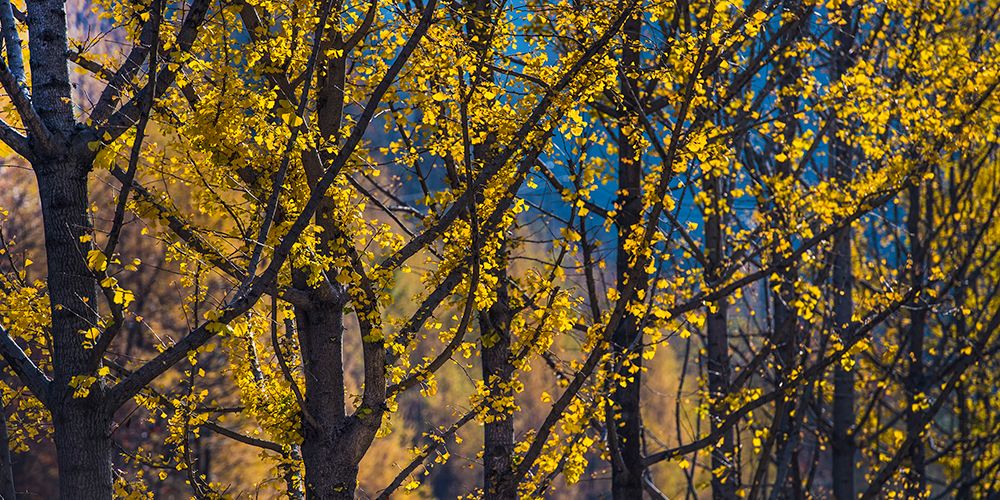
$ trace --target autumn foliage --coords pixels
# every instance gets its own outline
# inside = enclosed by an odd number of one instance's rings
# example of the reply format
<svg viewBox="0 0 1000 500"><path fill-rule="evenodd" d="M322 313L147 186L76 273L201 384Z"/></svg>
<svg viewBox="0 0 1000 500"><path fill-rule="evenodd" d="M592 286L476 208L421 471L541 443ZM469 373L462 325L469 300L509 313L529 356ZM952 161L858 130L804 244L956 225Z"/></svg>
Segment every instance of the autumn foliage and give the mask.
<svg viewBox="0 0 1000 500"><path fill-rule="evenodd" d="M1000 71L997 3L962 1L630 0L407 2L320 0L98 0L89 14L70 17L59 0L0 0L3 51L0 141L7 147L0 242L0 349L5 365L0 498L29 497L15 479L40 485L37 463L56 460L61 499L240 498L342 499L403 497L505 500L543 498L993 498L1000 463L995 390L1000 334L1000 160L997 155Z"/></svg>

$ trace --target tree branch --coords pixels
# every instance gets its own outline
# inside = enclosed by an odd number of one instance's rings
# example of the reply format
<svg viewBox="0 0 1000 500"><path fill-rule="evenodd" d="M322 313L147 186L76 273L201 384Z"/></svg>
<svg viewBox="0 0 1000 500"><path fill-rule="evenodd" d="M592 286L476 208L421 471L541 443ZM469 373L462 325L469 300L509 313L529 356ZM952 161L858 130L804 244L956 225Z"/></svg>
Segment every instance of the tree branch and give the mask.
<svg viewBox="0 0 1000 500"><path fill-rule="evenodd" d="M22 93L28 95L29 90L26 81L25 69L22 52L22 43L19 36L15 20L14 11L10 0L0 0L0 27L7 57L7 64L11 73Z"/></svg>
<svg viewBox="0 0 1000 500"><path fill-rule="evenodd" d="M435 225L429 228L386 259L379 265L379 269L394 269L400 265L433 241L453 223L468 204L468 199L477 188L486 184L523 146L529 135L534 132L553 104L553 97L558 95L570 85L577 75L595 56L608 48L611 40L618 32L629 14L625 14L618 18L599 39L590 44L581 56L553 87L549 90L535 107L530 115L520 126L508 146L492 160L480 173L474 184L459 197ZM638 0L631 0L625 11L629 13Z"/></svg>
<svg viewBox="0 0 1000 500"><path fill-rule="evenodd" d="M282 445L274 442L248 436L232 430L210 421L207 421L196 426L196 428L200 427L208 429L218 434L242 443L268 450L274 451L283 455L285 454Z"/></svg>
<svg viewBox="0 0 1000 500"><path fill-rule="evenodd" d="M52 144L52 138L51 134L40 118L17 78L4 61L0 60L0 83L10 98L15 107L22 122L27 128L32 137L44 149L50 148Z"/></svg>
<svg viewBox="0 0 1000 500"><path fill-rule="evenodd" d="M274 253L271 262L265 271L255 279L249 289L227 305L217 310L217 319L203 324L188 334L185 338L138 369L130 376L108 391L104 411L114 411L153 380L186 356L189 351L196 349L213 337L230 322L250 310L266 290L273 288L279 270L283 266L299 236L311 220L328 190L355 151L375 113L381 100L425 34L432 21L436 0L431 0L425 8L420 21L409 39L371 96L352 133L330 166L317 184L305 206ZM196 0L200 3L207 0Z"/></svg>
<svg viewBox="0 0 1000 500"><path fill-rule="evenodd" d="M114 98L109 96L109 104L98 109L99 113L96 118L92 115L93 124L88 131L89 141L102 140L106 133L113 139L118 137L134 125L138 120L142 111L142 107L147 91L153 92L153 98L163 94L173 83L182 63L178 61L178 65L173 69L167 64L163 64L163 68L154 75L149 76L150 81L155 79L155 86L141 92L136 95L115 112L102 124L104 114L113 111L113 103L117 100L118 90L112 90ZM206 17L211 0L194 0L190 6L175 43L178 53L183 54L189 53L197 35L200 27ZM136 58L142 57L138 64L145 60L145 55L139 53ZM109 112L104 110L110 108Z"/></svg>
<svg viewBox="0 0 1000 500"><path fill-rule="evenodd" d="M87 60L77 51L70 51L70 59L82 67L92 72L108 79L108 83L90 114L90 118L94 124L104 122L114 111L125 86L130 85L148 56L151 44L156 34L153 28L153 20L152 18L144 24L137 41L122 66L113 74L101 65ZM74 58L74 52L79 55Z"/></svg>
<svg viewBox="0 0 1000 500"><path fill-rule="evenodd" d="M13 339L4 327L0 324L0 354L11 367L13 371L42 404L48 407L48 391L50 380L27 356L21 348Z"/></svg>
<svg viewBox="0 0 1000 500"><path fill-rule="evenodd" d="M33 163L35 159L34 155L30 148L27 137L17 131L6 122L0 119L0 140L9 147L24 158Z"/></svg>

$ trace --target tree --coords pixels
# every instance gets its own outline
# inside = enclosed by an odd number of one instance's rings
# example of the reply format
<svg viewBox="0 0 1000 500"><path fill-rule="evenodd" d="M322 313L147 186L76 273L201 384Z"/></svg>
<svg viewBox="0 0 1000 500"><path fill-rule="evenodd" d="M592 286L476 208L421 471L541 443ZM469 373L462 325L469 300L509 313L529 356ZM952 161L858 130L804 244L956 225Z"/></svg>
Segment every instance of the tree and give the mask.
<svg viewBox="0 0 1000 500"><path fill-rule="evenodd" d="M48 271L45 296L31 296L36 305L47 297L53 310L47 327L51 345L22 331L5 332L4 355L19 378L52 415L60 464L61 497L108 498L113 494L111 418L131 398L184 413L184 432L199 426L221 429L191 416L204 395L150 403L149 383L186 358L192 358L216 334L238 339L265 326L255 308L265 293L293 305L304 390L288 365L276 334L271 335L280 372L298 408L256 415L278 444L244 440L282 453L287 461L301 453L305 476L288 475L290 492L318 498L352 497L359 463L379 428L394 396L428 378L461 346L480 278L475 257L463 321L448 348L431 363L395 370L385 359L399 357L433 310L466 278L465 258L441 261L441 268L452 267L401 331L401 344L387 344L380 311L391 298L393 271L443 236L460 245L478 232L457 219L477 212L473 193L491 186L493 211L484 213L482 235L501 234L517 189L532 161L508 162L517 153L536 158L550 134L552 113L563 114L569 103L554 103L553 97L574 97L581 71L608 46L625 16L599 30L590 48L553 83L554 94L535 103L528 117L512 116L519 127L495 156L475 170L466 162L465 189L406 245L378 224L365 223L353 198L370 193L341 174L358 167L361 140L387 92L416 92L453 82L432 73L401 84L396 80L436 19L434 1L392 19L383 19L377 3L350 7L330 2L293 8L289 16L257 5L215 6L207 1L172 10L162 3L114 5L113 14L136 43L119 68L104 68L78 54L80 64L109 79L106 90L83 124L78 122L71 106L65 16L60 5L29 6L27 19L31 74L30 99L16 39L16 19L6 15L8 66L2 80L28 136L7 125L3 139L33 166L42 192ZM111 371L103 356L121 329L134 293L118 286L115 275L126 251L117 246L127 209L165 225L165 238L182 240L177 258L200 262L229 277L232 288L202 324L146 364ZM234 224L216 232L197 227L166 197L140 182L141 170L187 180L197 175L206 189L194 195L202 211L231 215ZM346 310L354 309L364 348L365 390L355 411L347 413L342 355ZM95 169L108 170L121 184L112 226L100 246L90 216L87 176ZM171 137L168 148L190 151L188 164L167 156L143 140L153 120ZM405 26L413 33L390 44L364 44L374 25L384 35ZM251 335L245 365L259 385L267 382ZM346 104L367 93L369 103L345 125ZM375 241L389 252L377 264L357 241ZM380 74L363 82L345 80L348 60L357 74ZM32 360L13 339L37 340ZM244 195L249 204L230 201L223 187ZM229 44L239 31L250 36L242 48ZM339 24L350 13L357 13L352 31ZM233 244L241 255L235 258L217 249ZM448 98L438 90L427 104L434 106ZM118 152L128 151L125 167L116 165ZM521 362L534 344L528 343L514 362ZM518 481L506 481L501 487L509 492ZM99 289L107 301L97 308ZM203 176L199 168L211 168L213 175ZM228 62L208 70L205 63ZM272 304L271 322L280 319Z"/></svg>
<svg viewBox="0 0 1000 500"><path fill-rule="evenodd" d="M456 418L428 434L378 498L420 485L410 474L448 460L447 442L471 421L483 422L483 498L540 498L560 474L573 483L603 460L610 464L615 497L659 496L653 466L670 458L701 466L714 498L852 495L857 442L869 498L889 488L917 497L939 482L942 492L985 492L996 465L981 457L997 445L990 414L991 355L997 349L995 185L996 62L993 6L939 3L920 10L885 5L740 2L530 2L526 5L348 2L109 2L103 7L133 47L118 61L69 50L65 15L58 1L31 1L23 17L9 2L0 4L6 60L0 79L10 103L0 139L34 169L45 231L45 283L28 284L12 259L6 271L0 354L33 397L18 411L52 423L63 499L143 495L142 479L116 475L115 436L122 405L135 404L170 415L169 449L159 463L185 470L196 498L219 498L227 493L197 472L191 436L206 429L264 451L289 498L355 498L361 464L376 438L389 434L399 400L418 390L432 402L446 373L481 363L471 391L448 401ZM149 222L194 292L178 301L200 321L145 363L119 364L112 352L142 292L126 287L133 250L122 236L130 212ZM661 346L694 339L705 348L690 365L701 377L693 429L677 424L677 441L653 453L643 421L642 375ZM206 351L219 345L228 356L241 418L253 419L264 436L250 436L224 425L202 369ZM94 106L71 93L67 56L107 84ZM104 224L94 222L91 175L119 186ZM555 396L521 381L534 364L552 372ZM840 481L816 483L822 449L829 447ZM521 420L520 403L549 406L538 421ZM922 443L930 434L951 445L929 458ZM614 254L614 286L604 285L604 257ZM226 283L213 298L200 283L210 278ZM685 472L685 495L698 496L694 472ZM184 380L176 391L155 382L174 376ZM421 290L410 301L404 283Z"/></svg>

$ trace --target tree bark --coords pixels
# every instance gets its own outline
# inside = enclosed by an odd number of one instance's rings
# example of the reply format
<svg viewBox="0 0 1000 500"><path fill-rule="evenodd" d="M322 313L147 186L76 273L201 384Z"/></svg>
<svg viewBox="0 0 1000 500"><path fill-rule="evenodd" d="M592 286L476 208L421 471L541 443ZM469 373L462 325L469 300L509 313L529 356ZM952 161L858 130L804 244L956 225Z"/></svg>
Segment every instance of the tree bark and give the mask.
<svg viewBox="0 0 1000 500"><path fill-rule="evenodd" d="M795 299L795 286L798 276L798 269L793 265L777 271L778 282L772 291L772 341L777 347L775 354L778 364L775 374L775 380L779 386L791 377L794 370L800 340L799 335L797 312L791 305ZM779 421L776 449L778 460L774 486L770 498L788 499L792 497L794 490L788 482L789 460L798 442L797 436L792 436L797 432L796 397L786 394L783 403L773 417ZM796 89L801 77L801 67L797 56L781 56L778 62L778 100L783 116L785 148L791 147L800 129L797 113L800 99ZM805 23L800 22L806 15L806 8L800 0L783 0L784 11L794 13L796 18L785 22L796 23L796 28L787 31L781 42L790 45L801 36ZM784 180L795 176L794 162L790 157L782 161L775 161L776 174ZM784 228L788 224L783 207L775 207L773 217ZM792 235L786 235L779 248L791 248ZM784 258L783 252L774 252L772 259L776 261Z"/></svg>
<svg viewBox="0 0 1000 500"><path fill-rule="evenodd" d="M0 500L16 500L16 494L13 476L12 463L10 451L10 441L6 421L6 415L4 415L4 422L2 428L0 428L0 455Z"/></svg>
<svg viewBox="0 0 1000 500"><path fill-rule="evenodd" d="M483 344L482 357L483 378L489 388L491 386L490 397L500 399L513 398L513 392L507 384L511 379L514 369L510 359L510 314L505 255L506 245L502 243L496 259L497 295L496 301L487 311L480 311L479 321ZM494 410L491 405L485 416L484 433L484 500L512 500L517 497L512 492L498 488L513 472L512 456L514 451L514 416L508 412Z"/></svg>
<svg viewBox="0 0 1000 500"><path fill-rule="evenodd" d="M339 498L336 493L349 488L353 499L355 480L344 480L337 458L345 452L334 441L333 430L346 418L343 376L343 352L342 347L344 333L343 312L345 304L342 296L322 296L314 288L311 292L311 306L308 310L296 308L296 328L300 349L305 382L305 412L314 418L319 427L315 427L305 419L301 420L303 441L301 445L301 453L305 468L305 479L307 498ZM296 272L296 287L302 287L305 277L303 272ZM352 466L356 474L357 464Z"/></svg>
<svg viewBox="0 0 1000 500"><path fill-rule="evenodd" d="M924 467L925 454L922 436L924 432L924 412L919 406L927 401L924 395L924 335L926 327L926 308L918 305L911 310L911 324L908 332L909 356L909 366L906 382L907 401L906 414L907 437L912 440L912 445L908 451L909 467L906 475L905 490L906 498L922 498L926 490L926 477ZM907 223L911 249L910 263L911 267L911 287L921 287L924 279L926 242L921 240L920 229L922 215L921 190L918 183L909 187L909 208ZM926 209L930 210L930 203Z"/></svg>
<svg viewBox="0 0 1000 500"><path fill-rule="evenodd" d="M642 129L635 115L644 111L637 108L631 97L639 89L634 72L638 71L640 60L639 44L642 25L642 13L638 11L623 24L624 44L622 51L622 62L627 76L621 83L621 92L628 104L623 107L623 120L619 128L618 192L616 223L618 230L616 269L619 290L625 289L629 280L638 280L638 285L630 296L619 298L630 303L640 301L639 289L645 291L648 278L643 270L636 267L627 249L627 241L637 239L633 226L641 222L642 203L641 196L643 169L640 152L635 149L628 137ZM617 448L624 470L615 464L617 460L612 456L612 497L616 500L642 499L643 488L641 397L641 356L629 351L640 334L640 318L627 311L612 335L612 345L618 356L627 356L629 360L622 364L618 375L624 379L624 386L617 383L611 398L615 406L613 417L606 425L614 426L618 441Z"/></svg>
<svg viewBox="0 0 1000 500"><path fill-rule="evenodd" d="M507 280L507 247L504 227L498 227L496 234L479 234L481 248L493 248L487 241L495 239L496 251L492 256L482 256L494 265L491 273L496 280L496 300L488 308L479 310L479 322L482 346L482 368L483 380L490 391L489 399L508 400L515 395L508 384L514 372L510 351L511 341L510 323L511 311ZM516 491L500 487L510 481L514 471L513 457L515 444L513 413L489 405L484 421L484 454L483 499L488 500L516 500ZM480 60L489 61L494 28L492 3L487 0L468 0L466 4L471 13L465 25L473 49ZM471 184L474 169L490 164L493 160L497 146L496 134L486 126L476 134L486 138L472 147L471 165L467 165L466 180ZM477 78L472 84L495 83L495 74L490 69L476 72ZM478 192L474 194L476 203L482 203L482 193ZM462 120L469 120L463 114ZM468 122L464 127L472 127Z"/></svg>
<svg viewBox="0 0 1000 500"><path fill-rule="evenodd" d="M836 500L856 500L855 485L855 461L856 449L853 434L856 416L854 405L854 374L840 363L835 363L833 377L834 387L832 449L833 494ZM833 330L844 343L851 333L848 329L853 313L852 227L848 225L835 234L833 241L833 261L832 278L834 325ZM840 123L836 122L832 129L832 177L845 184L853 177L850 148L839 138L837 133ZM854 43L854 34L844 29L835 33L834 70L833 81L839 80L851 66L850 51ZM842 11L847 26L851 26L852 11L846 7Z"/></svg>
<svg viewBox="0 0 1000 500"><path fill-rule="evenodd" d="M89 235L92 229L87 188L87 167L68 161L68 154L60 158L55 158L35 167L43 214L48 272L48 289L51 303L54 377L48 397L50 411L52 415L60 481L60 498L64 500L83 499L110 499L112 495L112 466L109 412L103 406L104 381L100 378L89 387L88 397L74 397L75 389L69 385L74 376L93 376L92 353L81 341L82 334L97 325L97 285L86 259L92 244L80 242L80 236Z"/></svg>
<svg viewBox="0 0 1000 500"><path fill-rule="evenodd" d="M381 423L381 412L374 411L366 415L348 415L346 409L343 356L343 343L345 332L344 309L351 302L346 288L334 280L310 287L307 281L308 269L296 269L293 273L293 287L309 291L311 304L308 309L296 308L296 328L305 377L304 412L314 419L316 426L303 417L301 424L303 439L300 449L305 470L304 479L307 500L353 500L357 484L358 466L370 446ZM335 221L335 208L332 200L325 200L315 215L316 223L322 229L316 251L326 253L334 251L334 244L341 233ZM305 154L303 160L310 186L314 186L322 170L315 163L315 155ZM367 359L365 384L380 384L384 389L385 379L369 379ZM344 245L353 245L352 241L344 241Z"/></svg>
<svg viewBox="0 0 1000 500"><path fill-rule="evenodd" d="M82 333L98 326L96 279L87 262L87 253L94 248L92 242L81 242L79 237L92 234L87 180L94 155L72 150L76 123L71 104L71 91L67 56L68 50L66 17L63 2L59 0L31 0L26 3L29 35L32 105L46 130L35 129L30 139L33 150L32 164L39 190L43 218L48 272L47 283L51 307L51 331L54 378L46 396L53 421L60 485L60 499L112 499L112 442L110 436L111 411L102 405L105 387L102 376L92 384L86 397L74 397L75 389L69 385L73 377L96 375L92 352L81 340Z"/></svg>
<svg viewBox="0 0 1000 500"><path fill-rule="evenodd" d="M706 364L708 375L708 388L710 393L709 414L713 430L721 424L728 412L725 401L728 394L731 375L728 330L728 298L722 298L710 304L706 313ZM725 230L722 210L723 190L722 179L716 172L710 172L704 179L703 188L709 195L709 205L705 207L706 212L705 233L706 257L709 265L705 272L705 279L709 287L718 280L722 269L725 244ZM731 428L724 431L719 444L712 449L712 495L714 500L728 500L737 498L740 479L739 471L736 467L735 431Z"/></svg>

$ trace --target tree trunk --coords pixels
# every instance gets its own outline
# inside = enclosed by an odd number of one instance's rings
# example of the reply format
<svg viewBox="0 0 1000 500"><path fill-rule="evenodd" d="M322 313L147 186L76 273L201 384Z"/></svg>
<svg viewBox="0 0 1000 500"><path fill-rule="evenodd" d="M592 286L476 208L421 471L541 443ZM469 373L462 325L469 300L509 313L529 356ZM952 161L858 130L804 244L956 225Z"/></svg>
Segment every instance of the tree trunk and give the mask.
<svg viewBox="0 0 1000 500"><path fill-rule="evenodd" d="M112 463L109 413L102 406L104 386L101 379L90 385L88 397L74 397L74 388L69 385L74 376L94 376L93 352L81 343L82 333L98 325L96 281L85 260L92 244L80 242L80 236L89 235L92 229L87 188L87 168L67 160L67 155L35 166L44 222L49 294L51 303L54 377L48 396L49 408L52 415L60 481L60 496L61 500L88 499L110 499L112 495Z"/></svg>
<svg viewBox="0 0 1000 500"><path fill-rule="evenodd" d="M112 442L110 438L111 420L103 417L96 397L72 399L72 388L67 395L67 399L52 412L54 428L54 440L57 451L60 485L60 500L111 499L113 494L112 471ZM53 391L54 396L59 391Z"/></svg>
<svg viewBox="0 0 1000 500"><path fill-rule="evenodd" d="M15 500L16 496L13 478L12 462L10 451L10 440L6 423L6 415L4 415L4 424L0 430L0 461L0 500Z"/></svg>
<svg viewBox="0 0 1000 500"><path fill-rule="evenodd" d="M495 255L482 257L488 262L492 261L494 267L491 273L496 279L496 301L487 309L478 311L482 347L482 366L483 380L490 389L490 399L508 400L515 395L508 384L514 372L510 351L511 341L510 323L511 317L509 293L507 289L507 245L503 227L499 227L495 234L479 234L481 248L489 248L489 240L498 239ZM513 456L515 444L514 433L514 420L512 412L497 409L491 404L485 414L484 431L484 465L483 488L485 500L516 500L516 491L499 485L508 484L514 471ZM492 3L487 0L467 0L466 5L472 14L467 18L466 27L470 42L478 57L485 61L489 60L493 34ZM468 170L491 163L498 145L495 131L490 130L487 125L482 130L470 131L473 135L479 135L486 138L472 147L472 165L465 165ZM496 81L493 71L485 69L479 76L480 81L492 84ZM476 203L482 203L482 193L476 192ZM466 175L467 181L471 183L473 176Z"/></svg>
<svg viewBox="0 0 1000 500"><path fill-rule="evenodd" d="M790 305L795 301L795 285L799 270L793 265L779 270L776 274L779 282L772 292L773 319L772 326L772 341L777 347L775 354L778 364L775 374L776 383L780 386L793 375L799 343L797 310ZM794 490L788 482L789 460L798 442L797 434L796 401L794 394L785 394L783 403L777 406L781 410L773 415L779 422L776 450L778 459L775 481L770 498L790 499ZM782 56L779 60L778 101L783 116L785 148L791 147L800 130L799 121L795 117L798 112L800 98L796 90L802 73L798 56ZM800 0L783 0L784 11L794 13L796 17L785 22L796 23L796 28L787 31L781 43L792 44L801 36L803 23L798 21L806 17L806 8ZM787 157L784 161L775 161L775 169L778 176L787 180L795 175L795 161ZM788 226L783 207L774 207L774 218L784 227ZM792 235L787 235L779 248L791 248ZM783 252L775 252L772 257L775 262L784 258Z"/></svg>
<svg viewBox="0 0 1000 500"><path fill-rule="evenodd" d="M310 292L310 307L295 309L296 329L305 383L303 416L309 415L313 422L303 417L301 423L303 440L300 449L305 471L304 476L306 499L311 500L343 499L353 500L361 454L357 456L348 441L353 427L346 411L343 353L343 341L345 333L344 314L349 298L344 286L336 281L312 286L308 283L309 268L292 270L293 287ZM334 202L328 199L323 201L315 216L315 222L322 230L315 251L326 256L332 251L330 245L338 231L333 219L335 211ZM322 172L322 165L316 163L315 156L304 154L302 158L310 188L314 189Z"/></svg>
<svg viewBox="0 0 1000 500"><path fill-rule="evenodd" d="M350 488L352 499L355 481L343 481L341 467L336 466L339 457L343 452L333 441L333 432L346 416L343 376L342 342L344 333L343 314L344 303L341 297L319 297L318 290L313 290L312 306L307 310L296 308L295 315L305 383L305 412L314 418L319 429L303 418L301 453L305 468L305 479L307 498L338 498L335 493ZM304 277L297 276L298 280L304 281ZM353 469L356 475L357 467L355 463Z"/></svg>
<svg viewBox="0 0 1000 500"><path fill-rule="evenodd" d="M728 394L731 375L728 332L728 298L722 298L710 304L706 316L706 346L708 381L708 388L710 392L710 418L713 431L729 413L724 401ZM723 195L722 178L712 171L703 181L704 190L708 193L709 205L705 207L706 213L705 233L706 255L709 265L705 272L705 280L711 287L718 280L722 269L725 244L725 230L722 211ZM720 443L712 451L712 494L714 500L729 500L737 498L740 476L736 464L737 460L733 428L722 431Z"/></svg>
<svg viewBox="0 0 1000 500"><path fill-rule="evenodd" d="M632 279L639 282L630 296L619 298L630 303L640 301L639 290L645 290L648 278L643 270L636 268L626 245L627 241L637 239L632 226L641 222L641 187L643 168L640 154L631 144L628 137L642 130L635 115L642 112L633 101L639 88L632 72L637 72L640 60L639 44L643 17L638 12L623 23L625 42L622 52L622 61L627 77L621 81L621 92L628 104L623 107L623 121L619 128L618 192L616 224L618 228L616 271L618 278L617 288L622 291ZM642 499L642 429L640 401L641 375L641 355L630 355L629 351L640 334L640 318L626 311L612 336L612 345L619 356L629 356L628 362L623 363L618 375L624 378L624 386L616 383L612 398L615 408L607 425L614 425L618 440L617 447L624 470L615 465L616 459L612 456L612 497L616 500Z"/></svg>
<svg viewBox="0 0 1000 500"><path fill-rule="evenodd" d="M499 253L495 258L497 263L497 300L487 311L480 311L479 319L483 345L482 354L483 379L491 389L489 397L500 399L513 398L513 392L505 382L509 382L514 371L510 358L510 311L507 287L506 259L504 254L507 246L501 242ZM514 491L502 490L496 487L506 481L513 471L512 457L515 445L514 436L513 415L506 411L497 411L491 406L487 412L484 427L484 500L513 500L516 496Z"/></svg>
<svg viewBox="0 0 1000 500"><path fill-rule="evenodd" d="M913 441L908 456L910 463L905 485L906 498L921 498L926 490L926 477L924 467L925 454L922 436L924 431L923 412L919 405L925 402L924 392L924 336L926 325L926 308L918 306L911 310L911 322L908 334L909 352L909 367L906 383L907 400L906 415L907 435ZM910 258L912 287L922 286L924 275L925 247L927 242L922 241L920 234L921 210L920 187L918 183L909 187L909 211L907 221L911 250Z"/></svg>
<svg viewBox="0 0 1000 500"><path fill-rule="evenodd" d="M833 493L836 500L856 500L855 485L855 458L856 450L852 431L856 418L854 404L854 373L837 363L834 368L834 387L832 449ZM853 306L852 229L849 224L835 234L833 242L833 268L832 272L834 331L844 343L852 333L847 329L852 319ZM838 122L831 129L833 157L831 176L844 184L852 178L850 148L837 136ZM854 35L847 30L838 30L835 35L834 70L833 80L839 80L850 66L849 54L854 42ZM851 25L852 11L846 7L842 11L847 26Z"/></svg>
<svg viewBox="0 0 1000 500"><path fill-rule="evenodd" d="M113 498L110 426L112 409L103 408L104 382L101 377L89 387L88 397L74 398L74 388L69 385L74 376L96 376L93 351L81 342L82 333L98 326L97 280L87 264L87 253L93 249L93 243L80 241L81 236L91 236L92 228L87 180L92 166L93 154L72 150L76 123L71 104L71 91L67 56L68 50L66 14L62 0L29 0L27 4L27 24L30 30L29 40L32 104L49 136L36 129L32 142L33 153L32 164L38 184L44 227L51 319L52 356L54 376L46 396L53 421L59 475L61 500L101 500Z"/></svg>

